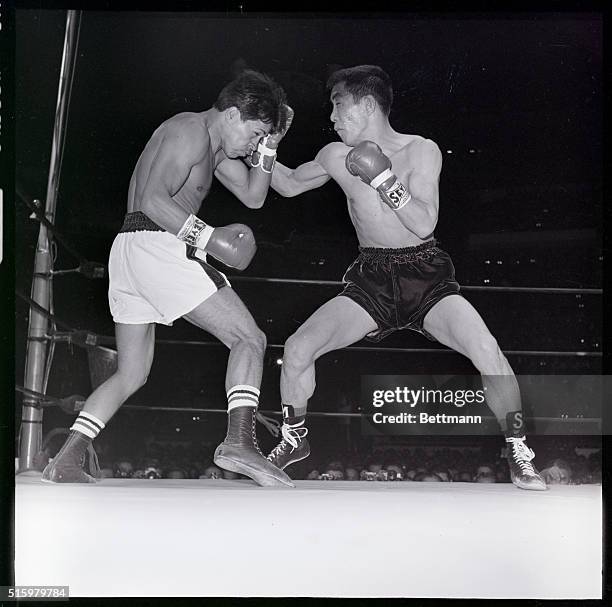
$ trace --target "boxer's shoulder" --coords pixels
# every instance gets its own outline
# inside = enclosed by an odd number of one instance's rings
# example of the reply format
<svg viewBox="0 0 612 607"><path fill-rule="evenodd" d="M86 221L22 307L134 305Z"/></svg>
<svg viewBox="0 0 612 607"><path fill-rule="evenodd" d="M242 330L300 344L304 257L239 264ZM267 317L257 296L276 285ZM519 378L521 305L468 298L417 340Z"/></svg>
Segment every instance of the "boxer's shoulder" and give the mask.
<svg viewBox="0 0 612 607"><path fill-rule="evenodd" d="M200 114L193 112L182 112L171 117L164 121L157 130L163 130L167 134L173 134L188 135L199 138L203 137L209 139L209 134L208 129Z"/></svg>
<svg viewBox="0 0 612 607"><path fill-rule="evenodd" d="M317 161L323 166L332 166L338 163L344 163L345 158L351 148L340 142L331 142L322 148L317 155Z"/></svg>
<svg viewBox="0 0 612 607"><path fill-rule="evenodd" d="M409 135L397 140L398 148L393 154L394 162L405 163L406 166L413 167L425 165L430 166L436 166L441 165L442 155L438 146L433 140L421 136Z"/></svg>
<svg viewBox="0 0 612 607"><path fill-rule="evenodd" d="M210 133L200 114L189 112L184 112L175 115L169 118L160 125L153 135L151 140L155 146L161 141L166 145L177 147L191 156L201 158L207 156L210 150Z"/></svg>
<svg viewBox="0 0 612 607"><path fill-rule="evenodd" d="M397 133L395 140L397 147L408 152L414 152L416 153L427 149L438 148L437 144L432 140L420 135L413 135Z"/></svg>

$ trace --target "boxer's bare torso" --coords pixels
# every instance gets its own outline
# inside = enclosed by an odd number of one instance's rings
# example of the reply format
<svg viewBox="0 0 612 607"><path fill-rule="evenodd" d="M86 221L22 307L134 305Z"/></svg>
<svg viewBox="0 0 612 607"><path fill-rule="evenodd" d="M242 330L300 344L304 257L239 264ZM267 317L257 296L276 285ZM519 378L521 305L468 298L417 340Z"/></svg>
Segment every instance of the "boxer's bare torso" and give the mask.
<svg viewBox="0 0 612 607"><path fill-rule="evenodd" d="M323 148L317 156L316 160L330 176L339 184L346 196L349 214L356 231L360 246L371 247L398 248L417 245L432 239L433 233L422 239L405 227L399 220L396 212L380 201L379 193L350 174L345 167L345 158L352 148L341 142L334 142ZM402 183L408 183L415 166L418 147L425 140L421 136L398 134L391 139L375 141L392 162L392 170Z"/></svg>
<svg viewBox="0 0 612 607"><path fill-rule="evenodd" d="M211 146L211 140L207 126L202 114L186 112L169 118L157 128L146 145L137 162L130 181L128 196L128 212L143 211L143 194L152 168L157 159L163 143L166 149L176 147L177 157L180 158L180 147L185 145L185 138L189 139L189 144L196 148L196 164L182 168L188 172L186 179L171 192L172 199L184 210L192 214L197 214L210 189L215 168L226 157L222 149L215 154Z"/></svg>

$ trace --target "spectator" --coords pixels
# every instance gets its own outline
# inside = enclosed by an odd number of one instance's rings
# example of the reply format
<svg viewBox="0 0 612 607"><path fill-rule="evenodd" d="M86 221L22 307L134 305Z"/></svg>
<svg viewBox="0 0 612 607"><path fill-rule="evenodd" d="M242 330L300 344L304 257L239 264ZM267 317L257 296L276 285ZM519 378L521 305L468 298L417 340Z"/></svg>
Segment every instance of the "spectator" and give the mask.
<svg viewBox="0 0 612 607"><path fill-rule="evenodd" d="M477 467L476 472L474 476L474 482L489 483L496 483L496 475L493 466L488 464L482 464Z"/></svg>
<svg viewBox="0 0 612 607"><path fill-rule="evenodd" d="M132 462L126 459L121 459L115 463L114 470L114 478L132 478L134 469Z"/></svg>
<svg viewBox="0 0 612 607"><path fill-rule="evenodd" d="M410 481L414 481L417 474L416 470L414 469L409 469L406 473L406 479L404 480Z"/></svg>
<svg viewBox="0 0 612 607"><path fill-rule="evenodd" d="M572 477L572 469L566 461L561 459L556 459L549 462L548 463L541 473L542 477L548 485L553 485L557 484L566 485L570 484Z"/></svg>
<svg viewBox="0 0 612 607"><path fill-rule="evenodd" d="M442 482L442 479L435 473L424 472L417 475L414 480L418 482Z"/></svg>
<svg viewBox="0 0 612 607"><path fill-rule="evenodd" d="M167 472L166 477L166 478L171 479L182 479L186 478L185 472L182 469L178 468L172 468Z"/></svg>
<svg viewBox="0 0 612 607"><path fill-rule="evenodd" d="M359 473L357 469L353 467L347 467L344 474L346 480L353 481L359 480Z"/></svg>
<svg viewBox="0 0 612 607"><path fill-rule="evenodd" d="M440 469L436 468L435 470L434 468L434 473L440 478L442 482L450 482L450 476L448 470L444 469Z"/></svg>
<svg viewBox="0 0 612 607"><path fill-rule="evenodd" d="M217 467L212 465L206 468L200 478L207 479L222 479L222 474L221 470Z"/></svg>
<svg viewBox="0 0 612 607"><path fill-rule="evenodd" d="M402 468L399 464L395 463L392 463L388 465L387 464L386 468L389 474L392 470L395 474L395 478L392 480L403 480L404 474L404 472Z"/></svg>

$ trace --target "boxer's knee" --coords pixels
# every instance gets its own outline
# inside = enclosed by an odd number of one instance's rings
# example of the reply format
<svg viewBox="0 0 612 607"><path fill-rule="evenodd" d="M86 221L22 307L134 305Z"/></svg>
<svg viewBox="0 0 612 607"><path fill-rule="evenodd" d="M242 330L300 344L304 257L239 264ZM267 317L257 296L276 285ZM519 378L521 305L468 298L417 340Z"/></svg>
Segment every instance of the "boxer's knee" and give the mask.
<svg viewBox="0 0 612 607"><path fill-rule="evenodd" d="M287 339L284 346L283 359L283 366L299 372L303 371L313 364L315 360L314 353L314 348L311 340L305 332L296 332Z"/></svg>
<svg viewBox="0 0 612 607"><path fill-rule="evenodd" d="M475 367L482 373L490 375L505 375L513 373L505 356L501 350L495 338L489 333L485 333L478 336L472 343L470 349L470 358Z"/></svg>
<svg viewBox="0 0 612 607"><path fill-rule="evenodd" d="M247 347L251 350L260 355L263 356L267 345L267 339L265 334L254 322L236 327L230 342L230 349L238 346Z"/></svg>
<svg viewBox="0 0 612 607"><path fill-rule="evenodd" d="M141 365L143 366L135 366L128 369L121 369L114 375L115 379L119 384L121 391L127 396L131 395L145 385L148 379L150 368L150 366Z"/></svg>

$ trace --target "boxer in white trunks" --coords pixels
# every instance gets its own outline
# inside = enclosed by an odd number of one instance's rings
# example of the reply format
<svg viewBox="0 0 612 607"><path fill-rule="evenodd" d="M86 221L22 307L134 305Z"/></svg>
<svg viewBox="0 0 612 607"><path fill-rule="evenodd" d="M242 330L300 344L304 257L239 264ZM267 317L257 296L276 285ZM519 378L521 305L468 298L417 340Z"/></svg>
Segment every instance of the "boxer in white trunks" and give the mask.
<svg viewBox="0 0 612 607"><path fill-rule="evenodd" d="M85 458L91 444L125 400L145 384L153 361L156 323L170 325L181 317L216 337L230 349L225 384L228 402L228 428L225 440L216 449L214 460L219 467L249 476L260 485L293 485L289 477L263 456L256 440L255 425L266 338L223 274L207 263L207 254L235 269L246 269L257 249L252 231L245 224L211 227L196 216L211 187L213 175L248 208L261 208L269 188L277 146L291 124L292 114L282 88L267 76L247 69L221 91L213 107L200 113L183 112L165 121L152 135L137 162L129 186L127 212L124 223L111 248L109 263L109 305L114 318L119 369L89 396L63 447L43 472L43 481L62 483L91 483L97 480L85 471Z"/></svg>

